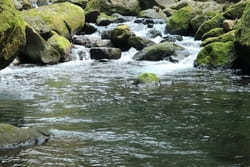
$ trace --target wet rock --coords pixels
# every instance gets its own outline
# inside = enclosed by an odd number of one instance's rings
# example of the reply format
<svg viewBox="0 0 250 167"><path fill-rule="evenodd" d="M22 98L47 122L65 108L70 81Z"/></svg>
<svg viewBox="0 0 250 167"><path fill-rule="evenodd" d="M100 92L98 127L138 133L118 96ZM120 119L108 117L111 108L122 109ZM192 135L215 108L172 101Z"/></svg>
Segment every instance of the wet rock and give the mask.
<svg viewBox="0 0 250 167"><path fill-rule="evenodd" d="M90 10L92 11L88 11L85 16L86 18L86 22L91 23L96 23L97 19L100 14L100 11L98 10Z"/></svg>
<svg viewBox="0 0 250 167"><path fill-rule="evenodd" d="M19 56L20 61L23 63L31 63L43 65L44 64L55 64L59 62L61 58L61 56L59 52L54 48L47 43L40 35L40 34L35 31L32 27L27 27L26 29L26 33L27 43L24 49L20 55Z"/></svg>
<svg viewBox="0 0 250 167"><path fill-rule="evenodd" d="M25 27L26 27L25 23L23 19L16 10L11 0L3 0L5 1L0 1L0 49L0 69L2 69L8 66L16 57L26 44Z"/></svg>
<svg viewBox="0 0 250 167"><path fill-rule="evenodd" d="M150 19L143 19L143 24L147 25L151 24L154 24L154 20Z"/></svg>
<svg viewBox="0 0 250 167"><path fill-rule="evenodd" d="M127 18L123 16L118 13L115 13L111 15L116 18L116 21L114 22L118 23L122 23L127 21Z"/></svg>
<svg viewBox="0 0 250 167"><path fill-rule="evenodd" d="M47 141L48 141L50 134L46 131L41 129L25 128L18 128L8 124L0 124L0 149L14 149L22 147L38 145L45 143Z"/></svg>
<svg viewBox="0 0 250 167"><path fill-rule="evenodd" d="M58 51L60 55L60 60L58 61L62 62L66 62L72 60L71 55L70 57L71 44L65 37L58 35L55 31L52 37L48 39L48 44Z"/></svg>
<svg viewBox="0 0 250 167"><path fill-rule="evenodd" d="M153 28L154 26L154 24L148 24L147 27L149 28Z"/></svg>
<svg viewBox="0 0 250 167"><path fill-rule="evenodd" d="M92 34L96 32L97 30L98 29L94 26L88 23L86 23L83 28L79 33L76 33L79 35Z"/></svg>
<svg viewBox="0 0 250 167"><path fill-rule="evenodd" d="M154 6L158 6L158 3L154 0L139 0L140 4L140 5L143 10L151 8Z"/></svg>
<svg viewBox="0 0 250 167"><path fill-rule="evenodd" d="M127 25L119 25L121 26L117 26L111 33L111 40L115 47L119 48L124 51L129 49L130 47L130 45L128 43L130 37L132 33L130 30L129 26Z"/></svg>
<svg viewBox="0 0 250 167"><path fill-rule="evenodd" d="M153 29L149 31L147 35L148 36L151 38L154 38L158 36L162 36L161 32L159 30Z"/></svg>
<svg viewBox="0 0 250 167"><path fill-rule="evenodd" d="M130 36L128 40L128 45L131 47L133 47L138 50L142 50L144 48L155 44L154 42L145 38L139 37L134 34Z"/></svg>
<svg viewBox="0 0 250 167"><path fill-rule="evenodd" d="M137 19L133 22L138 24L143 23L143 19Z"/></svg>
<svg viewBox="0 0 250 167"><path fill-rule="evenodd" d="M121 57L121 50L119 48L115 48L101 47L94 47L90 49L90 53L91 59L97 59L95 60L106 59L120 59Z"/></svg>
<svg viewBox="0 0 250 167"><path fill-rule="evenodd" d="M150 9L144 10L139 13L139 17L149 18L156 19L162 19L166 20L167 18L164 12L159 8L157 7L152 8L154 9Z"/></svg>
<svg viewBox="0 0 250 167"><path fill-rule="evenodd" d="M98 17L96 21L97 25L102 26L106 26L117 21L117 18L113 16L109 16L104 13L101 13Z"/></svg>
<svg viewBox="0 0 250 167"><path fill-rule="evenodd" d="M164 39L161 41L161 43L166 42L176 42L178 39L178 41L182 41L183 39L183 37L179 35L168 35L162 38Z"/></svg>
<svg viewBox="0 0 250 167"><path fill-rule="evenodd" d="M24 11L21 12L22 15L27 23L33 27L39 33L44 31L48 29L55 31L60 35L61 35L67 38L71 38L71 35L78 31L79 30L84 26L85 22L85 15L83 9L71 3L66 2L64 3L59 3L51 5L41 7Z"/></svg>
<svg viewBox="0 0 250 167"><path fill-rule="evenodd" d="M110 40L102 40L101 38L93 36L85 35L81 35L77 36L73 36L73 43L75 44L82 45L89 48L94 47L112 47L112 44Z"/></svg>
<svg viewBox="0 0 250 167"><path fill-rule="evenodd" d="M165 43L156 44L145 48L141 51L135 54L135 55L133 58L133 59L138 60L146 60L151 61L168 60L170 56L176 57L177 58L180 59L184 57L189 56L184 52L184 48L181 47L172 42L163 42ZM179 55L179 58L178 57Z"/></svg>
<svg viewBox="0 0 250 167"><path fill-rule="evenodd" d="M197 59L195 62L195 67L217 68L232 68L234 63L236 59L234 45L232 41L228 41L230 42L214 42L204 47L200 52L197 57Z"/></svg>
<svg viewBox="0 0 250 167"><path fill-rule="evenodd" d="M108 31L103 31L101 35L101 38L104 39L111 39L112 31L113 30L106 30Z"/></svg>

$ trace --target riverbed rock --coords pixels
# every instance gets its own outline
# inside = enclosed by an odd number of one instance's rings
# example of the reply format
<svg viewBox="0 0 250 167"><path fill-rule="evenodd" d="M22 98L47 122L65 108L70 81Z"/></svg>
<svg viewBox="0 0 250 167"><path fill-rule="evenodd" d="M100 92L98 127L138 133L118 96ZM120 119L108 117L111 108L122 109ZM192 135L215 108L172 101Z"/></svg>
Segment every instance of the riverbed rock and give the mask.
<svg viewBox="0 0 250 167"><path fill-rule="evenodd" d="M110 40L105 40L98 37L87 35L79 35L77 36L73 36L73 43L75 44L82 45L88 48L95 47L111 47L113 46Z"/></svg>
<svg viewBox="0 0 250 167"><path fill-rule="evenodd" d="M59 52L53 47L48 44L46 40L41 37L40 34L35 31L32 27L28 26L27 25L26 32L27 43L21 54L19 54L19 56L20 62L25 63L30 63L42 65L47 64L55 64L59 62L61 58L61 56Z"/></svg>
<svg viewBox="0 0 250 167"><path fill-rule="evenodd" d="M137 15L140 10L140 5L138 0L125 0L127 1L121 0L108 0L110 1L104 0L90 0L87 5L85 9L87 13L94 10L96 11L103 12L109 15L111 15L114 13L118 13L124 15Z"/></svg>
<svg viewBox="0 0 250 167"><path fill-rule="evenodd" d="M199 53L195 62L195 67L216 68L232 68L234 63L237 58L235 52L234 45L232 41L228 41L230 42L214 42L204 47Z"/></svg>
<svg viewBox="0 0 250 167"><path fill-rule="evenodd" d="M86 23L83 28L83 29L79 31L78 35L83 35L87 34L87 35L95 33L97 30L97 28L93 25L89 23Z"/></svg>
<svg viewBox="0 0 250 167"><path fill-rule="evenodd" d="M130 45L128 43L130 37L132 33L130 30L130 27L127 25L119 25L121 26L117 26L111 33L111 40L115 47L122 49L124 51L129 49L130 47Z"/></svg>
<svg viewBox="0 0 250 167"><path fill-rule="evenodd" d="M0 124L0 149L14 149L18 148L23 147L38 145L42 144L48 141L50 134L44 130L40 129L28 128L18 128L8 124Z"/></svg>
<svg viewBox="0 0 250 167"><path fill-rule="evenodd" d="M60 60L58 61L62 62L66 62L71 60L72 59L70 55L71 46L72 46L70 42L65 37L58 35L55 31L53 35L53 36L48 39L48 44L58 51L60 55Z"/></svg>
<svg viewBox="0 0 250 167"><path fill-rule="evenodd" d="M207 21L216 15L215 12L204 12L204 13L196 15L190 22L192 29L193 32L197 32L200 26L206 21Z"/></svg>
<svg viewBox="0 0 250 167"><path fill-rule="evenodd" d="M156 19L160 19L167 20L167 16L165 14L159 7L154 7L153 9L149 9L140 11L139 16L140 17L149 18Z"/></svg>
<svg viewBox="0 0 250 167"><path fill-rule="evenodd" d="M175 60L180 59L181 59L188 56L184 51L184 48L172 42L163 42L165 43L156 44L145 48L141 51L135 54L135 55L133 58L133 59L138 60L145 60L152 61L167 60L172 61L172 59L175 63Z"/></svg>
<svg viewBox="0 0 250 167"><path fill-rule="evenodd" d="M133 47L138 50L142 50L144 48L155 44L153 41L149 40L146 38L141 37L137 36L134 34L133 34L129 37L128 41L128 45L131 47Z"/></svg>
<svg viewBox="0 0 250 167"><path fill-rule="evenodd" d="M208 38L201 43L201 46L204 46L210 44L208 43L219 42L227 42L229 41L234 42L235 40L235 33L236 31L234 30L229 32L228 32L217 37L214 37Z"/></svg>
<svg viewBox="0 0 250 167"><path fill-rule="evenodd" d="M147 84L149 83L158 84L160 81L156 74L152 73L143 73L139 75L135 80L134 84L138 85L139 84Z"/></svg>
<svg viewBox="0 0 250 167"><path fill-rule="evenodd" d="M90 55L91 59L99 60L104 59L120 59L121 57L121 50L118 48L101 47L100 47L94 47L90 49Z"/></svg>
<svg viewBox="0 0 250 167"><path fill-rule="evenodd" d="M104 13L101 13L98 17L96 21L97 25L102 26L106 26L117 21L117 18L113 16L109 16Z"/></svg>
<svg viewBox="0 0 250 167"><path fill-rule="evenodd" d="M187 35L191 34L193 33L190 25L190 22L195 15L195 13L194 9L189 6L182 8L173 14L169 19L167 23L167 32L171 33L169 34Z"/></svg>
<svg viewBox="0 0 250 167"><path fill-rule="evenodd" d="M16 10L11 0L3 0L5 1L0 1L0 69L2 69L8 66L16 57L19 53L21 49L25 46L26 42L25 29L26 25L23 19Z"/></svg>
<svg viewBox="0 0 250 167"><path fill-rule="evenodd" d="M238 26L237 27L236 36L235 47L240 59L242 65L241 65L243 69L249 72L250 70L250 27L250 4L249 1L240 20L240 22Z"/></svg>
<svg viewBox="0 0 250 167"><path fill-rule="evenodd" d="M195 39L200 40L204 34L212 29L217 28L223 27L222 26L223 22L225 19L223 15L219 13L220 14L218 14L209 20L203 23L199 28L195 35Z"/></svg>
<svg viewBox="0 0 250 167"><path fill-rule="evenodd" d="M217 37L225 33L224 28L215 28L213 29L212 29L206 33L202 36L202 40L206 40L207 38L216 37Z"/></svg>
<svg viewBox="0 0 250 167"><path fill-rule="evenodd" d="M54 31L63 36L67 38L70 38L72 34L73 34L79 30L84 26L85 20L85 15L83 9L71 3L67 2L63 3L59 3L51 5L39 7L39 8L32 9L25 11L22 12L22 15L27 23L29 23L36 31L40 33L46 31Z"/></svg>

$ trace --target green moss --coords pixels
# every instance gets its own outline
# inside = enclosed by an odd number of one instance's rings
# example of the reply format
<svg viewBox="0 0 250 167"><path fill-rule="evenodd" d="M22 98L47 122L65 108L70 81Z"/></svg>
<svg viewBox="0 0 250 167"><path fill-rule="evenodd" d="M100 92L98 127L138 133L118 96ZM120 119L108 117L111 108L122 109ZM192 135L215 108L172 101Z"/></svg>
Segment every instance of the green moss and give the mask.
<svg viewBox="0 0 250 167"><path fill-rule="evenodd" d="M228 8L226 10L223 15L224 15L225 18L230 19L236 19L241 17L243 13L245 8L246 8L247 2L248 1L241 1L238 3L234 4Z"/></svg>
<svg viewBox="0 0 250 167"><path fill-rule="evenodd" d="M229 41L231 42L215 42L208 45L203 48L200 52L197 57L196 64L196 66L200 67L217 68L231 68L235 59L235 55L234 46L233 42Z"/></svg>
<svg viewBox="0 0 250 167"><path fill-rule="evenodd" d="M105 13L101 13L98 17L96 21L97 24L100 25L106 26L111 23L115 21L116 19L116 17L106 15Z"/></svg>
<svg viewBox="0 0 250 167"><path fill-rule="evenodd" d="M169 19L167 25L167 31L172 34L187 35L190 33L190 22L193 17L194 17L195 13L193 9L194 8L192 8L188 6L181 9L174 13Z"/></svg>
<svg viewBox="0 0 250 167"><path fill-rule="evenodd" d="M219 36L225 33L224 28L215 28L211 30L206 33L202 36L202 40L204 40L208 38L215 37Z"/></svg>
<svg viewBox="0 0 250 167"><path fill-rule="evenodd" d="M15 9L15 8L11 0L2 0L0 3L0 55L0 69L2 69L9 65L15 58L19 52L24 46L26 42L25 33L25 23L23 19Z"/></svg>
<svg viewBox="0 0 250 167"><path fill-rule="evenodd" d="M96 10L101 11L101 7L102 1L100 0L89 0L85 9L86 11L87 12Z"/></svg>
<svg viewBox="0 0 250 167"><path fill-rule="evenodd" d="M128 43L128 41L131 35L131 33L130 29L128 25L119 25L121 26L117 26L111 33L111 40L114 45L119 48L123 50L128 50L130 47Z"/></svg>
<svg viewBox="0 0 250 167"><path fill-rule="evenodd" d="M85 16L84 11L80 7L70 3L66 2L67 3L60 3L41 7L25 11L22 12L22 14L26 22L27 22L38 32L43 32L50 28L52 30L65 37L70 38L72 33L76 31L80 28L84 26L85 20Z"/></svg>
<svg viewBox="0 0 250 167"><path fill-rule="evenodd" d="M224 17L222 14L218 14L209 20L203 23L198 29L198 30L195 35L195 39L201 39L204 34L212 29L222 27L223 22L225 18Z"/></svg>
<svg viewBox="0 0 250 167"><path fill-rule="evenodd" d="M217 42L226 42L230 41L234 42L235 40L235 33L236 31L234 30L229 32L228 32L217 37L214 37L208 38L202 42L201 46L204 46L210 44L208 43Z"/></svg>
<svg viewBox="0 0 250 167"><path fill-rule="evenodd" d="M149 83L158 83L159 81L159 80L156 74L152 73L142 73L144 74L140 74L136 79L135 82L136 84Z"/></svg>

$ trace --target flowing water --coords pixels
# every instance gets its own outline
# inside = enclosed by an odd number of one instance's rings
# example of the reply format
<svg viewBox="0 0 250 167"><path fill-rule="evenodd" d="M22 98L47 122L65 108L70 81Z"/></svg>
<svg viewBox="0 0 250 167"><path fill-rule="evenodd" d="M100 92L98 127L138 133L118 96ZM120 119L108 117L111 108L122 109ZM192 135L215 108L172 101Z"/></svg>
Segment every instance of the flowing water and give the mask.
<svg viewBox="0 0 250 167"><path fill-rule="evenodd" d="M195 41L190 37L184 37L184 40L177 43L189 50L190 56L176 64L171 63L167 61L151 62L146 61L136 62L132 58L137 51L133 48L123 53L121 59L107 62L100 62L89 59L88 49L77 45L72 51L73 61L57 65L43 67L31 66L8 67L0 72L0 122L9 123L22 127L41 127L48 128L53 135L50 141L44 145L18 150L0 152L1 166L11 166L58 167L62 166L97 167L202 167L227 167L250 166L250 92L249 77L232 75L230 71L224 72L193 69L193 63L199 50L200 41ZM161 85L157 87L137 87L132 84L137 75L144 72L152 72L157 74L161 81ZM146 25L133 23L135 18L128 18L127 23L137 35L147 37L149 29ZM165 35L165 25L157 22L153 27ZM106 29L113 29L118 24L114 24L107 27L98 27L98 32L92 35L98 35ZM84 59L79 61L79 52L86 52ZM159 42L162 38L158 36L152 40Z"/></svg>

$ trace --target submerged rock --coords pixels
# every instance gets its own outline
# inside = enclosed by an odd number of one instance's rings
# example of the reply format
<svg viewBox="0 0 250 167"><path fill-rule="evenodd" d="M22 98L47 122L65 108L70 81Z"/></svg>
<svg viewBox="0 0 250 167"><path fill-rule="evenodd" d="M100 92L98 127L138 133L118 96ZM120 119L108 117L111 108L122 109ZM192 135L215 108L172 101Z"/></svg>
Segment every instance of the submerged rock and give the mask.
<svg viewBox="0 0 250 167"><path fill-rule="evenodd" d="M25 29L26 25L22 17L20 17L18 12L16 10L11 0L6 0L2 1L2 0L0 2L0 69L2 69L8 66L16 57L19 53L21 49L25 46L26 42Z"/></svg>
<svg viewBox="0 0 250 167"><path fill-rule="evenodd" d="M175 62L175 60L179 60L184 58L188 56L188 55L187 51L186 53L183 47L179 46L172 42L163 42L165 43L156 44L145 48L141 51L135 54L134 58L132 59L139 60L158 61L161 60L167 60Z"/></svg>
<svg viewBox="0 0 250 167"><path fill-rule="evenodd" d="M101 47L100 47L94 47L90 49L90 53L91 59L99 60L104 59L120 59L121 57L121 50L118 48Z"/></svg>
<svg viewBox="0 0 250 167"><path fill-rule="evenodd" d="M234 65L234 63L237 58L235 52L234 45L232 41L228 41L230 42L214 42L210 44L209 44L202 49L198 55L196 60L195 63L195 67L217 68L232 68Z"/></svg>
<svg viewBox="0 0 250 167"><path fill-rule="evenodd" d="M139 84L146 84L150 83L157 84L159 83L159 80L156 74L152 73L142 73L144 74L140 74L136 79L134 83L134 84L138 85Z"/></svg>
<svg viewBox="0 0 250 167"><path fill-rule="evenodd" d="M86 23L83 28L78 34L78 35L91 34L95 33L97 30L98 29L94 26L88 23Z"/></svg>
<svg viewBox="0 0 250 167"><path fill-rule="evenodd" d="M26 128L18 128L11 125L5 124L0 124L0 149L13 149L22 147L29 146L37 145L45 143L49 138L50 134L49 133L45 131L40 129Z"/></svg>

